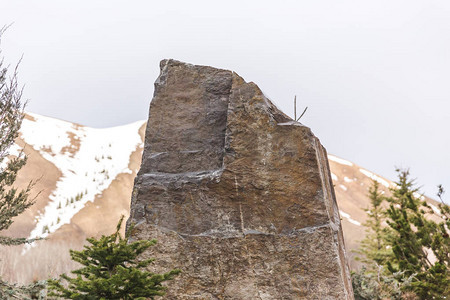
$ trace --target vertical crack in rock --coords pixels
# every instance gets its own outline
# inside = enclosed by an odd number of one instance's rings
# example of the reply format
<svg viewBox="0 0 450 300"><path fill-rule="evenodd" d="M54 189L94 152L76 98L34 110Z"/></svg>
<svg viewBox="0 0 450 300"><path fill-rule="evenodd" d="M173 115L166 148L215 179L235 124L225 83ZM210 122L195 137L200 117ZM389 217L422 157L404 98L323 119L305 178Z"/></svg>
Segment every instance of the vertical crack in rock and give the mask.
<svg viewBox="0 0 450 300"><path fill-rule="evenodd" d="M142 256L156 258L153 271L163 272L176 267L184 271L170 285L166 299L353 299L339 216L325 150L309 128L291 119L275 107L254 83L247 83L234 72L203 66L192 65L173 60L162 60L161 73L155 83L155 93L151 103L141 167L135 181L129 223L138 224L132 234L133 239L158 239L158 244Z"/></svg>

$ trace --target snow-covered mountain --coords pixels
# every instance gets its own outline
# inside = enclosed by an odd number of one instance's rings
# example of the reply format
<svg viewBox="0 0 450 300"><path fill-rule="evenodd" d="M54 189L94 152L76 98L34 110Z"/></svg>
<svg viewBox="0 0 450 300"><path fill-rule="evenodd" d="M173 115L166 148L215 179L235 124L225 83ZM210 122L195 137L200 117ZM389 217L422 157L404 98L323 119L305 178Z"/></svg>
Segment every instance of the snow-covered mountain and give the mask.
<svg viewBox="0 0 450 300"><path fill-rule="evenodd" d="M22 124L21 134L10 154L15 156L22 147L28 156L28 163L19 173L18 184L24 186L31 180L38 179L33 190L37 201L31 208L17 218L9 230L3 234L25 237L47 237L45 241L36 242L33 247L0 248L0 276L10 281L27 282L70 271L74 267L69 257L68 248L81 249L86 237L112 233L121 214L128 216L134 177L139 168L142 153L145 127L145 122L141 121L126 125L103 129L97 129L34 114L28 113ZM367 192L373 180L378 181L385 193L394 186L392 182L353 163L329 154L329 159L337 200L339 206L347 251L352 268L356 265L352 251L358 247L358 241L364 237L365 231L363 224L366 218L364 210L369 204ZM437 211L436 202L428 199L432 207Z"/></svg>
<svg viewBox="0 0 450 300"><path fill-rule="evenodd" d="M35 228L29 233L29 238L45 237L61 228L65 224L69 224L72 218L89 202L93 202L96 196L101 194L119 174L124 173L132 174L129 165L131 154L142 146L142 141L138 129L144 124L143 120L128 125L103 129L91 128L34 114L28 114L28 118L23 121L21 132L21 138L44 158L55 166L62 174L56 183L56 187L49 196L49 200L43 211L35 216L36 223Z"/></svg>

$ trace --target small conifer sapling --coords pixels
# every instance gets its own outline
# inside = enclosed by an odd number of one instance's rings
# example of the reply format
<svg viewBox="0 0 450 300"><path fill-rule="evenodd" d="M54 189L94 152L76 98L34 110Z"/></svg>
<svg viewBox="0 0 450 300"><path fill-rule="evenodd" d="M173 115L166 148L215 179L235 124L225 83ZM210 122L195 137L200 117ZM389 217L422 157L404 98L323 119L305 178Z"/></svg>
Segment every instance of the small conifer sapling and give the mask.
<svg viewBox="0 0 450 300"><path fill-rule="evenodd" d="M82 268L72 271L74 278L63 274L59 280L49 280L50 295L70 299L86 300L97 299L153 299L157 296L163 296L166 288L161 284L165 281L173 279L175 275L179 274L181 270L175 269L163 274L158 274L143 270L152 263L155 259L138 260L138 256L155 244L157 240L140 240L128 244L129 233L133 230L132 225L124 239L119 233L124 217L122 216L114 233L107 236L103 236L99 239L91 238L87 239L90 245L84 246L84 250L80 251L70 250L71 259L83 265ZM67 281L64 285L61 280Z"/></svg>

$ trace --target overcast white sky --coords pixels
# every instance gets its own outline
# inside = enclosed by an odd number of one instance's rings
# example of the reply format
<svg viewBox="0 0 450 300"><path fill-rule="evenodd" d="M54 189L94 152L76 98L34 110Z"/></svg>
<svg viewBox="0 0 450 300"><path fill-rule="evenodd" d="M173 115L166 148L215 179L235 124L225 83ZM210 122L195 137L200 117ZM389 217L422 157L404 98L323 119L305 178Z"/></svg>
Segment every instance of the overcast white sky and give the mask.
<svg viewBox="0 0 450 300"><path fill-rule="evenodd" d="M153 92L153 83L159 72L159 61L164 58L173 58L187 62L229 69L258 84L268 97L287 114L293 115L293 95L298 95L298 107L310 107L302 120L320 139L328 151L391 179L395 179L394 166L409 167L427 194L434 196L437 184L443 183L450 192L450 136L450 1L377 0L371 1L230 1L80 1L45 1L6 0L1 3L0 24L14 23L4 36L2 47L8 62L15 63L24 54L20 70L20 80L26 84L25 96L30 99L28 111L96 127L109 127L147 118L149 105Z"/></svg>

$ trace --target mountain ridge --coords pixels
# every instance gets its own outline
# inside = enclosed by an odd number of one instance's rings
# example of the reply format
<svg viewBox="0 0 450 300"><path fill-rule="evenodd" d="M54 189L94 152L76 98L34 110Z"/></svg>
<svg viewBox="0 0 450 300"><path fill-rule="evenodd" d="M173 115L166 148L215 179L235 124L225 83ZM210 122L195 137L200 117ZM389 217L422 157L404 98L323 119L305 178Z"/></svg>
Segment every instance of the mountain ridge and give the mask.
<svg viewBox="0 0 450 300"><path fill-rule="evenodd" d="M53 249L46 252L66 251L70 248L80 249L88 237L112 233L121 214L128 217L129 213L133 181L140 165L146 122L142 121L115 127L98 129L31 113L27 113L22 126L21 133L11 153L16 156L22 147L29 158L27 165L20 171L17 182L19 186L24 186L31 180L39 178L33 191L38 194L34 205L23 214L15 218L12 227L2 234L11 236L48 237L45 241L38 242L32 247L26 248L26 255L31 259L44 248ZM380 183L380 189L385 193L395 186L393 182L342 158L329 154L328 159L342 222L347 253L351 268L356 269L358 265L353 252L365 235L364 223L367 218L364 209L369 207L367 193L373 179ZM23 253L23 249L15 246L12 250L2 249L10 254L12 259L0 261L0 275L8 280L25 283L35 279L46 278L44 265L52 258L42 259L42 265L37 262L30 275L15 276L12 265L13 261L19 259L19 252ZM54 277L59 272L68 272L70 267L68 254L59 253L61 267L50 272ZM432 206L433 210L437 211L437 202L429 198L425 198Z"/></svg>

